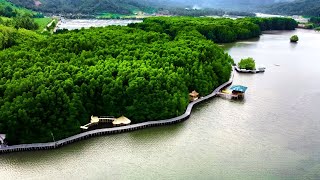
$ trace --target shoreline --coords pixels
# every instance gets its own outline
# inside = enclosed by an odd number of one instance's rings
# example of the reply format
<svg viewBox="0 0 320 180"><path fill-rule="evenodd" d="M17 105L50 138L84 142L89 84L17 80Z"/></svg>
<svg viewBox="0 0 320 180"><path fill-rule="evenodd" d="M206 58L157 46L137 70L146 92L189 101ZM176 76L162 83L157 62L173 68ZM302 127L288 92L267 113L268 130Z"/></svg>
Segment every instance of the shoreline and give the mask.
<svg viewBox="0 0 320 180"><path fill-rule="evenodd" d="M229 80L218 87L214 89L212 93L197 100L193 102L189 103L185 112L185 113L180 116L168 119L156 121L149 121L145 122L126 126L111 128L100 129L89 131L72 136L58 141L45 143L22 144L4 147L0 147L0 154L15 152L41 150L56 149L69 144L92 137L95 137L105 135L116 134L133 131L150 127L169 125L179 123L186 120L190 117L193 106L202 103L215 97L220 90L232 84L234 76L235 69L232 67L231 75Z"/></svg>

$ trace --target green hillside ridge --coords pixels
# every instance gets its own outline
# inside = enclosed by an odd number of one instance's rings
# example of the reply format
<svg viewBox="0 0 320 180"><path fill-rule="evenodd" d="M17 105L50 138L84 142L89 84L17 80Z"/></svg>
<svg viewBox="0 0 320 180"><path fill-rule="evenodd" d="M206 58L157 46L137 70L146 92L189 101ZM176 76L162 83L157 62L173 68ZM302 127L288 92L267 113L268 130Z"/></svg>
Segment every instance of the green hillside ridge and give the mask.
<svg viewBox="0 0 320 180"><path fill-rule="evenodd" d="M315 16L320 16L320 0L297 0L293 2L287 2L275 4L267 7L263 10L267 13L277 14L286 15L296 15Z"/></svg>
<svg viewBox="0 0 320 180"><path fill-rule="evenodd" d="M52 18L45 17L40 13L18 6L17 6L6 0L0 0L0 24L7 26L18 28L23 28L31 30L38 30L38 32L43 32L46 27L52 20Z"/></svg>
<svg viewBox="0 0 320 180"><path fill-rule="evenodd" d="M133 11L140 10L150 11L150 7L147 1L125 0L102 0L98 1L94 0L42 0L39 2L43 3L39 6L36 6L33 0L9 0L13 3L17 5L29 8L34 10L43 12L48 13L72 13L95 14L104 13L127 14L132 14Z"/></svg>
<svg viewBox="0 0 320 180"><path fill-rule="evenodd" d="M18 15L33 14L35 14L35 12L31 10L21 7L19 7L6 0L0 0L0 16L9 17L14 17Z"/></svg>

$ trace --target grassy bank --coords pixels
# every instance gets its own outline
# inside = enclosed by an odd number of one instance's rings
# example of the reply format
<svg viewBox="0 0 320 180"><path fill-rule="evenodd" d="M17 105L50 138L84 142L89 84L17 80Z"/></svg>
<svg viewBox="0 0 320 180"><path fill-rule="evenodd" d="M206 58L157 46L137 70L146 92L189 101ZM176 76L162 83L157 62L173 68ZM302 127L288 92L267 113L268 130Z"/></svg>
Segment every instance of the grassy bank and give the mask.
<svg viewBox="0 0 320 180"><path fill-rule="evenodd" d="M39 29L36 31L40 32L43 32L46 28L46 27L53 19L54 18L46 17L44 18L34 18L34 21L39 25Z"/></svg>

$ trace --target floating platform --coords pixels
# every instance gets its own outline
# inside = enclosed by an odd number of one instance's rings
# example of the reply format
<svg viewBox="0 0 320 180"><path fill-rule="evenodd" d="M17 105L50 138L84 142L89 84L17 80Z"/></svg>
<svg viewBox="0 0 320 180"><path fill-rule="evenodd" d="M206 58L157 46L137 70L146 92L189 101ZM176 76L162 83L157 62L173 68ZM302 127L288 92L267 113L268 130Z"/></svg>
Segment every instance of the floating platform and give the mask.
<svg viewBox="0 0 320 180"><path fill-rule="evenodd" d="M233 99L240 100L244 99L245 93L248 88L244 86L240 85L235 85L233 86L227 90L222 90L222 91L217 93L217 95L223 98L228 99Z"/></svg>
<svg viewBox="0 0 320 180"><path fill-rule="evenodd" d="M267 68L263 67L260 67L254 70L251 70L241 69L237 66L235 66L235 70L240 73L253 73L253 74L257 73L261 73L265 72L265 69Z"/></svg>

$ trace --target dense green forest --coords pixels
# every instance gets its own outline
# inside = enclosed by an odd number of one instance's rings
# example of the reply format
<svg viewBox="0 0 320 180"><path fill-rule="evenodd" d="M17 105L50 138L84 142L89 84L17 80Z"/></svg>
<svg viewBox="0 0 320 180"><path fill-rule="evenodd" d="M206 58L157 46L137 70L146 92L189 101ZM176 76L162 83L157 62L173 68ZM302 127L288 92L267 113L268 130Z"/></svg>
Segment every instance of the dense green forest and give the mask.
<svg viewBox="0 0 320 180"><path fill-rule="evenodd" d="M0 69L0 132L6 133L8 141L12 144L51 141L51 131L57 139L63 138L80 132L80 125L87 123L91 115L111 115L115 116L126 115L135 123L150 120L156 120L181 115L188 104L188 93L192 90L197 90L202 95L208 94L216 87L229 79L231 68L232 59L216 45L206 39L196 31L182 31L172 40L168 35L154 32L147 32L126 27L108 27L76 31L55 35L48 38L30 41L11 47L0 52L0 60L2 65Z"/></svg>
<svg viewBox="0 0 320 180"><path fill-rule="evenodd" d="M19 28L0 26L0 38L1 44L0 59L1 63L0 72L0 132L5 133L10 144L42 142L52 141L52 132L57 140L80 132L80 125L86 124L89 120L91 115L127 116L135 123L152 120L156 120L174 117L183 114L189 102L188 93L195 89L202 96L209 94L212 90L229 79L233 60L219 47L212 42L228 42L252 37L259 36L262 30L277 29L294 29L296 22L286 18L247 18L235 20L227 19L176 17L167 18L161 17L146 19L140 24L132 24L128 27L116 27L97 28L69 31L49 36L40 35L31 31Z"/></svg>
<svg viewBox="0 0 320 180"><path fill-rule="evenodd" d="M286 2L280 3L265 7L265 12L274 14L293 15L297 15L316 16L320 16L320 0L296 0L298 1L290 2Z"/></svg>
<svg viewBox="0 0 320 180"><path fill-rule="evenodd" d="M200 9L195 9L177 8L167 8L167 12L168 11L170 15L181 16L191 16L195 17L206 16L221 16L225 15L238 16L243 16L254 17L255 15L255 13L246 12L242 11L227 11L219 9L208 8ZM162 9L160 7L159 11L160 13Z"/></svg>
<svg viewBox="0 0 320 180"><path fill-rule="evenodd" d="M9 17L9 18L12 17L16 17L18 13L16 10L14 10L11 6L3 5L5 4L0 4L0 16Z"/></svg>
<svg viewBox="0 0 320 180"><path fill-rule="evenodd" d="M174 38L178 35L181 30L188 31L195 30L199 32L208 39L213 41L217 43L224 43L233 42L237 40L241 40L260 36L261 31L270 30L292 30L297 27L297 23L295 20L288 18L242 18L235 20L230 19L226 18L204 18L182 17L155 17L151 18L145 19L143 23L131 24L128 26L132 27L139 28L146 31L152 31L156 32L165 33L169 35Z"/></svg>
<svg viewBox="0 0 320 180"><path fill-rule="evenodd" d="M33 18L29 15L19 15L15 17L10 19L7 19L3 20L0 16L0 25L3 25L9 27L13 27L17 29L23 28L29 30L35 30L39 29L39 24L37 24Z"/></svg>
<svg viewBox="0 0 320 180"><path fill-rule="evenodd" d="M16 45L22 44L26 42L33 42L43 38L44 37L40 35L35 32L26 30L22 28L16 29L13 27L8 27L0 24L0 50L6 49Z"/></svg>
<svg viewBox="0 0 320 180"><path fill-rule="evenodd" d="M309 25L311 25L311 28L316 28L314 29L318 28L319 30L320 24L320 17L311 17L309 20Z"/></svg>

